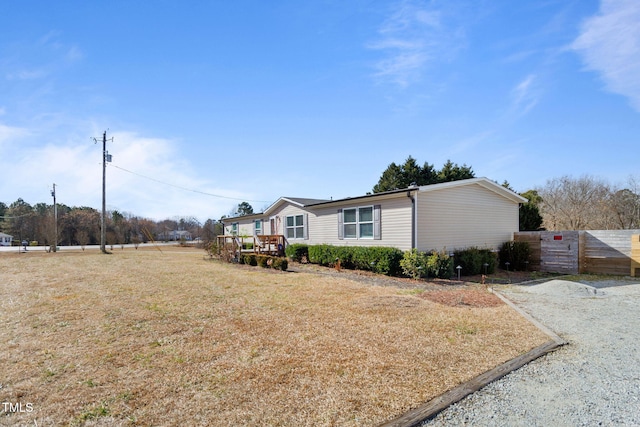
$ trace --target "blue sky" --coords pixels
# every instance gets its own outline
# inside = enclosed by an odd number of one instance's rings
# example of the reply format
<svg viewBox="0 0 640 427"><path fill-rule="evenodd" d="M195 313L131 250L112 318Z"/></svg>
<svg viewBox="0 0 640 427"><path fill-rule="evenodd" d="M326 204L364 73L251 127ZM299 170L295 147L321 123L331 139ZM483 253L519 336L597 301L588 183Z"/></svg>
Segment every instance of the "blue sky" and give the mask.
<svg viewBox="0 0 640 427"><path fill-rule="evenodd" d="M248 200L258 212L281 196L335 199L366 194L391 162L402 163L409 155L440 168L449 159L501 184L505 179L519 192L546 185L548 179L589 174L621 186L631 176L637 177L640 127L640 0L594 0L304 1L17 1L0 0L0 201L10 204L20 197L30 203L51 202L50 189L56 182L58 202L71 206L101 207L101 146L92 141L108 129L108 150L114 158L107 168L107 207L158 220L178 216L195 216L202 221L227 214L241 201Z"/></svg>

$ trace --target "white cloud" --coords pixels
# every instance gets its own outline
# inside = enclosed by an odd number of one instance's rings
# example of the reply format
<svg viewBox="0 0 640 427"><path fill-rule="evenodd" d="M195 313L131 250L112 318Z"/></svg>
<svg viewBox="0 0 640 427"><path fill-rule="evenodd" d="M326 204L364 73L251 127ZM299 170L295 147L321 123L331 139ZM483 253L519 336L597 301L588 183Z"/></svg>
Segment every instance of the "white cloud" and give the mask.
<svg viewBox="0 0 640 427"><path fill-rule="evenodd" d="M582 25L580 35L573 43L571 47L580 54L588 69L599 72L604 82L607 90L627 97L636 110L640 112L640 0L602 0L600 10L598 14L586 20Z"/></svg>
<svg viewBox="0 0 640 427"><path fill-rule="evenodd" d="M198 177L178 150L178 143L170 140L145 137L133 132L121 132L106 135L110 139L113 135L114 141L107 141L107 150L113 157L106 170L107 208L158 220L178 216L194 216L203 221L209 218L218 218L227 213L242 200L252 199L252 195L222 187L226 183L218 184ZM10 156L3 156L11 165L11 170L17 173L6 174L0 184L0 193L4 199L0 200L8 204L20 197L32 204L42 202L51 203L49 193L52 183L56 183L58 202L70 206L88 206L101 209L102 181L102 138L95 144L88 138L71 138L67 143L21 146L17 138L26 131L6 126L0 126L0 144L4 140L11 145Z"/></svg>
<svg viewBox="0 0 640 427"><path fill-rule="evenodd" d="M511 93L513 100L512 107L512 111L519 115L523 115L530 111L538 102L538 91L536 88L536 76L532 74L529 74L515 86Z"/></svg>
<svg viewBox="0 0 640 427"><path fill-rule="evenodd" d="M145 137L132 132L113 133L114 142L107 142L107 150L114 158L107 168L109 193L111 193L109 204L116 209L158 219L174 216L196 216L203 221L207 218L218 218L229 211L231 207L238 204L240 199L250 199L252 196L222 187L208 180L196 177L185 157L179 151L179 147L176 141Z"/></svg>
<svg viewBox="0 0 640 427"><path fill-rule="evenodd" d="M3 142L12 139L16 139L28 135L29 132L24 128L8 126L0 123L0 144ZM4 115L5 111L3 107L0 111L0 115Z"/></svg>
<svg viewBox="0 0 640 427"><path fill-rule="evenodd" d="M443 24L443 11L435 9L431 4L427 5L419 1L405 0L398 4L391 16L383 23L379 30L379 39L366 45L369 49L382 51L384 55L375 65L376 72L373 77L382 82L390 82L404 88L420 80L426 68L432 63L450 56L456 49L455 43L460 41L460 30L449 28Z"/></svg>

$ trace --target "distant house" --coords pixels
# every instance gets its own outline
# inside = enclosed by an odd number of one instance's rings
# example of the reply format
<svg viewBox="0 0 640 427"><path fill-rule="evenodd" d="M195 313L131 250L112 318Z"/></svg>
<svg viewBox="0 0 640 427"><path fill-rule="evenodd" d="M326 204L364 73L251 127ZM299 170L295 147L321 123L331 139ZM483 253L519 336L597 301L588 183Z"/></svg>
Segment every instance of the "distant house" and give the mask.
<svg viewBox="0 0 640 427"><path fill-rule="evenodd" d="M0 232L0 246L11 246L12 242L13 236L3 233Z"/></svg>
<svg viewBox="0 0 640 427"><path fill-rule="evenodd" d="M191 241L192 237L190 232L185 230L176 230L160 233L159 238L160 240L169 241Z"/></svg>
<svg viewBox="0 0 640 427"><path fill-rule="evenodd" d="M512 240L519 227L519 205L528 200L486 178L474 178L465 180L402 189L337 200L324 200L290 197L282 197L261 213L222 219L225 235L247 236L262 235L283 235L287 244L297 243L363 246L388 246L406 250L416 248L422 251L447 249L452 250L475 246L483 248L498 249L503 242Z"/></svg>

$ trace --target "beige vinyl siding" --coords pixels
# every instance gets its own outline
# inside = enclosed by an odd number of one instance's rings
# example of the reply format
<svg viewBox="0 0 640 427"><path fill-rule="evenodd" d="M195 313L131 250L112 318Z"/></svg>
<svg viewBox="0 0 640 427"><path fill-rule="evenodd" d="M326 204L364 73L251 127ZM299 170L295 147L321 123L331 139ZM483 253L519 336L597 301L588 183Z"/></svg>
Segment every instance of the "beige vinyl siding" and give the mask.
<svg viewBox="0 0 640 427"><path fill-rule="evenodd" d="M286 235L286 216L308 215L304 218L311 223L313 215L304 209L286 202L276 211L265 217L265 222L264 224L265 230L269 230L270 234L275 234ZM287 239L287 244L298 243L308 243L308 240L302 239ZM275 217L277 222L276 230L270 230L270 220ZM306 224L309 235L311 232L311 226L310 224Z"/></svg>
<svg viewBox="0 0 640 427"><path fill-rule="evenodd" d="M417 248L426 251L434 249L439 250L445 249L449 250L460 249L475 246L482 248L498 249L503 242L512 240L514 231L518 231L518 203L502 196L477 184L431 191L419 191L417 204L418 226Z"/></svg>
<svg viewBox="0 0 640 427"><path fill-rule="evenodd" d="M237 219L239 220L234 220L228 223L225 222L225 228L224 235L232 235L232 223L238 223L238 229L237 236L254 236L254 219L248 220L250 219Z"/></svg>
<svg viewBox="0 0 640 427"><path fill-rule="evenodd" d="M411 201L403 192L391 198L377 199L375 197L333 204L329 207L318 206L313 209L314 216L310 215L309 244L322 244L360 246L382 246L395 247L405 251L411 248ZM370 206L380 205L381 240L369 239L338 239L338 209L345 209Z"/></svg>

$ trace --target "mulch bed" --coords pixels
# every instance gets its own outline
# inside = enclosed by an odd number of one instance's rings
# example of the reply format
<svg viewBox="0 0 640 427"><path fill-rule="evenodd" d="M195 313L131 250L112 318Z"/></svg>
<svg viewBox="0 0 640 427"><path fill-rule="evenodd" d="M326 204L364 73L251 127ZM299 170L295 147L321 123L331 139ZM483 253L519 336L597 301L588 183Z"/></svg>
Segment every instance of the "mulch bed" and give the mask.
<svg viewBox="0 0 640 427"><path fill-rule="evenodd" d="M365 271L328 268L312 264L304 264L292 262L289 266L288 272L311 272L315 274L345 278L356 281L367 283L374 286L389 286L407 289L423 290L418 296L426 300L453 307L494 307L504 304L498 297L488 291L486 287L492 284L513 283L520 283L540 278L540 273L530 272L510 272L499 270L494 274L484 277L484 284L482 275L470 276L462 276L460 281L453 279L432 279L420 280L398 277L392 277Z"/></svg>
<svg viewBox="0 0 640 427"><path fill-rule="evenodd" d="M485 289L455 289L453 290L431 291L427 291L419 295L421 298L441 304L453 307L463 306L483 308L490 307L496 307L505 303L496 296Z"/></svg>

